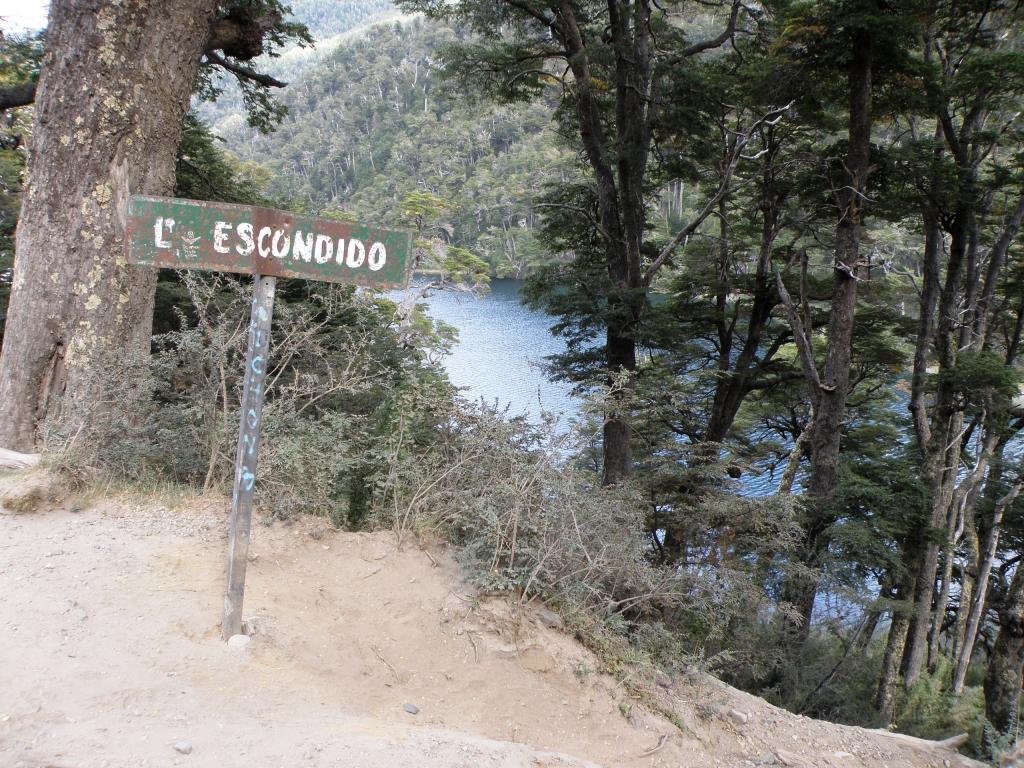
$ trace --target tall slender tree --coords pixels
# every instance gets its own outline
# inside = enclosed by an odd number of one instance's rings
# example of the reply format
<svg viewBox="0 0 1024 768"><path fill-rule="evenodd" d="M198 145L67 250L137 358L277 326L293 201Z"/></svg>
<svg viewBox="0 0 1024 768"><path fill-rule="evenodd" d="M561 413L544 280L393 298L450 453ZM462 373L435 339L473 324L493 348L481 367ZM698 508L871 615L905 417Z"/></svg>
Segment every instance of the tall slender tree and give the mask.
<svg viewBox="0 0 1024 768"><path fill-rule="evenodd" d="M794 653L799 651L809 631L817 589L815 576L828 545L828 532L831 525L831 503L838 476L841 440L850 385L850 366L858 288L865 266L860 252L871 162L871 147L876 50L880 43L880 19L893 12L877 0L854 0L850 2L813 8L810 16L798 16L792 45L807 45L814 56L816 46L834 50L838 61L845 63L843 78L847 100L847 150L833 192L838 207L832 270L832 287L824 367L820 373L813 352L811 335L779 275L778 288L787 309L810 394L813 417L808 429L810 471L799 561L809 569L789 580L784 598L795 607L799 620L787 623L787 643ZM820 26L835 31L835 36L823 44L800 39Z"/></svg>
<svg viewBox="0 0 1024 768"><path fill-rule="evenodd" d="M441 0L401 0L399 6L437 18L461 20L481 36L484 42L450 48L448 55L458 72L489 94L511 100L533 97L555 82L563 89L562 112L577 137L592 174L594 213L586 212L598 234L605 274L600 287L604 332L603 359L610 395L603 425L603 481L610 486L629 478L634 468L633 430L629 411L637 367L638 332L651 282L680 244L712 214L725 186L658 251L652 251L648 237L649 175L653 136L664 106L661 90L670 73L695 57L730 43L743 5L737 1L725 6L718 32L696 41L680 25L667 21L668 13L680 10L682 2L660 6L650 0L612 0L605 2L554 0L462 0L452 3ZM734 167L738 153L727 161Z"/></svg>

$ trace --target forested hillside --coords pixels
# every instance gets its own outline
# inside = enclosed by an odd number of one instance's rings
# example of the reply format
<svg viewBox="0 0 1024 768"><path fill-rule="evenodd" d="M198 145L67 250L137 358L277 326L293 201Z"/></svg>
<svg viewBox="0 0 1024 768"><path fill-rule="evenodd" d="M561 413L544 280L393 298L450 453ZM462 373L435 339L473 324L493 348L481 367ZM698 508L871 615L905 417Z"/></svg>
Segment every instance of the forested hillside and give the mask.
<svg viewBox="0 0 1024 768"><path fill-rule="evenodd" d="M520 276L544 258L534 236L538 195L549 182L565 181L577 172L574 155L561 144L551 123L552 104L542 101L516 106L501 106L472 99L438 77L438 48L456 39L456 32L444 24L419 20L378 25L332 52L312 68L299 74L280 97L289 112L275 132L263 135L249 126L239 111L217 120L221 112L206 113L231 150L268 168L272 176L268 194L302 210L347 212L363 221L394 225L409 224L402 214L403 199L412 192L430 192L446 202L446 209L434 223L442 237L483 257L496 276Z"/></svg>
<svg viewBox="0 0 1024 768"><path fill-rule="evenodd" d="M292 0L289 4L293 16L307 26L312 37L319 42L326 41L333 37L376 22L382 17L398 13L391 0L338 0L324 3L320 0Z"/></svg>

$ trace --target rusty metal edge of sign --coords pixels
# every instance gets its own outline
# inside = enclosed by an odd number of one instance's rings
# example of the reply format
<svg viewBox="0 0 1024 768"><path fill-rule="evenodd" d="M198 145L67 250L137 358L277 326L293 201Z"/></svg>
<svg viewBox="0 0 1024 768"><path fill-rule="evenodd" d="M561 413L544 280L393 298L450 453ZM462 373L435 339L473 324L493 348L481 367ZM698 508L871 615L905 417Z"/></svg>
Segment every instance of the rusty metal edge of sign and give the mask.
<svg viewBox="0 0 1024 768"><path fill-rule="evenodd" d="M405 229L392 229L298 214L265 207L135 194L129 198L124 245L125 262L149 267L219 271L341 283L377 289L405 287L411 275L413 231ZM241 224L236 239L230 237ZM180 223L166 214L180 217Z"/></svg>

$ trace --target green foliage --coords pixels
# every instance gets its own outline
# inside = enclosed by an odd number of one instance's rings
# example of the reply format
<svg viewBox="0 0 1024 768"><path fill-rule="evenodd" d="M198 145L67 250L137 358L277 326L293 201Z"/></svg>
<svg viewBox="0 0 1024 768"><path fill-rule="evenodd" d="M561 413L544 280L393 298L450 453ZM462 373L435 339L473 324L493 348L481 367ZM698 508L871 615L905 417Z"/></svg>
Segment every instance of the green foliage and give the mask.
<svg viewBox="0 0 1024 768"><path fill-rule="evenodd" d="M278 0L220 0L217 13L219 19L226 19L244 26L247 30L242 42L223 51L223 57L234 69L223 68L208 59L199 71L195 88L196 97L202 101L216 101L224 91L228 82L235 83L249 125L263 133L271 132L287 113L287 109L273 97L269 86L242 73L238 68L247 69L245 63L261 55L272 59L280 56L283 49L290 45L306 46L314 43L305 23L285 20L291 13L291 8Z"/></svg>
<svg viewBox="0 0 1024 768"><path fill-rule="evenodd" d="M430 411L404 412L399 405L408 390L427 392L440 401L452 394L442 372L426 360L431 350L400 344L394 305L368 292L358 293L352 288L283 280L277 294L271 347L274 351L265 386L266 402L260 464L259 502L279 517L304 512L320 513L343 525L358 527L364 523L370 496L388 474L383 449L400 413L419 433L436 423ZM154 338L154 355L136 360L111 359L104 365L117 375L97 370L94 398L103 405L97 418L70 431L46 428L47 451L60 456L62 465L129 479L160 477L203 488L227 489L233 476L250 297L247 285L235 279L184 273L182 279L192 306L178 309L180 327Z"/></svg>
<svg viewBox="0 0 1024 768"><path fill-rule="evenodd" d="M405 218L403 207L410 195L431 195L446 201L447 215L439 223L445 241L473 252L486 261L493 276L520 276L548 258L536 242L535 229L541 216L533 204L534 193L550 181L565 178L574 172L574 159L559 144L551 123L551 107L542 103L515 108L467 103L462 93L452 92L440 78L436 62L440 46L457 38L456 30L419 19L405 23L373 27L363 38L338 48L302 74L301 87L288 88L282 98L291 113L275 133L264 138L247 129L235 115L217 121L217 113L209 115L215 130L238 153L267 167L274 174L269 194L312 212L342 211L362 221L394 226Z"/></svg>
<svg viewBox="0 0 1024 768"><path fill-rule="evenodd" d="M780 689L792 691L792 700L783 702L779 698L776 690L766 691L767 698L777 701L793 711L809 716L847 724L874 725L877 716L873 704L877 679L880 669L882 648L879 643L861 645L856 630L836 622L827 627L827 631L816 633L810 638L798 665L783 670L784 679Z"/></svg>
<svg viewBox="0 0 1024 768"><path fill-rule="evenodd" d="M840 2L794 2L785 0L774 5L780 29L773 47L796 65L815 74L802 80L808 89L804 97L844 101L845 75L855 49L853 43L869 35L882 54L874 58L872 72L877 110L893 104L905 109L924 106L922 90L924 67L914 55L916 36L919 32L920 17L915 11L924 11L924 7L915 8L915 3L878 2L874 0L844 0Z"/></svg>
<svg viewBox="0 0 1024 768"><path fill-rule="evenodd" d="M439 196L429 192L413 192L406 195L402 203L401 212L403 218L410 220L420 235L427 231L431 224L440 217L442 213L448 209L449 204Z"/></svg>
<svg viewBox="0 0 1024 768"><path fill-rule="evenodd" d="M441 260L440 265L446 277L454 283L467 286L472 290L478 290L489 282L488 266L486 262L464 248L451 246L445 249L445 254Z"/></svg>
<svg viewBox="0 0 1024 768"><path fill-rule="evenodd" d="M43 52L43 32L38 32L33 34L22 34L0 33L0 85L7 86L18 84L37 78Z"/></svg>
<svg viewBox="0 0 1024 768"><path fill-rule="evenodd" d="M908 451L894 452L892 445L901 436L899 431L872 423L851 431L849 437L850 446L840 469L840 475L832 505L832 532L833 548L827 564L828 579L853 594L862 593L865 579L879 581L902 574L904 567L898 555L900 540L923 524L927 510L928 497L921 485L915 456ZM878 429L888 432L879 439L870 434Z"/></svg>
<svg viewBox="0 0 1024 768"><path fill-rule="evenodd" d="M955 366L941 371L937 374L935 383L947 385L965 410L976 413L983 411L1007 413L1013 400L1019 393L1019 388L1022 378L1020 371L1006 365L1005 359L991 351L970 352L966 351L958 355Z"/></svg>
<svg viewBox="0 0 1024 768"><path fill-rule="evenodd" d="M175 196L184 198L264 206L272 206L273 202L263 194L270 181L270 173L254 163L244 163L227 150L218 145L218 141L206 126L200 122L193 112L186 116L177 155Z"/></svg>
<svg viewBox="0 0 1024 768"><path fill-rule="evenodd" d="M948 738L950 734L969 733L971 750L978 756L985 755L985 733L986 727L983 692L980 688L968 688L961 697L953 697L948 688L948 681L952 671L948 660L942 659L935 671L925 673L911 689L905 693L897 708L897 724L899 731L927 739L937 739Z"/></svg>
<svg viewBox="0 0 1024 768"><path fill-rule="evenodd" d="M414 252L414 270L435 276L430 282L419 286L417 292L410 287L403 302L403 313L407 314L411 309L410 303L425 297L435 290L449 288L477 293L487 292L489 285L489 272L487 263L468 250L448 243L445 216L450 211L451 203L431 193L417 192L405 196L401 208L401 213L405 221L411 223L415 229Z"/></svg>
<svg viewBox="0 0 1024 768"><path fill-rule="evenodd" d="M993 764L1003 766L1008 758L1012 759L1013 754L1018 746L1019 727L1011 727L1003 734L986 719L982 733L983 750L976 750L977 754L990 758ZM1019 714L1015 714L1013 718L1014 723L1019 723Z"/></svg>

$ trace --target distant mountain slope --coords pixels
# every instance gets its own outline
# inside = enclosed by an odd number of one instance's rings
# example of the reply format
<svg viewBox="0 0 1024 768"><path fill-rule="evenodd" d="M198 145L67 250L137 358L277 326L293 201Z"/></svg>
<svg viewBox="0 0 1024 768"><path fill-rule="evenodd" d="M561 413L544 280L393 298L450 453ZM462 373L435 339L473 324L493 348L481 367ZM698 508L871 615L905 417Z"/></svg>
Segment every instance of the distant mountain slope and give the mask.
<svg viewBox="0 0 1024 768"><path fill-rule="evenodd" d="M364 220L399 226L401 202L412 191L429 191L452 202L443 227L453 241L486 258L497 276L518 276L544 256L533 237L535 194L549 181L563 179L577 172L575 156L559 144L551 123L552 106L543 103L508 107L468 104L437 76L437 49L457 37L455 30L417 18L374 26L362 32L293 77L281 98L291 112L274 134L262 137L247 126L241 110L204 112L204 116L235 153L264 165L275 175L270 194L312 211L348 211ZM297 5L296 18L304 19Z"/></svg>
<svg viewBox="0 0 1024 768"><path fill-rule="evenodd" d="M378 21L383 17L397 13L397 9L390 0L289 0L293 18L306 24L315 40L320 41Z"/></svg>
<svg viewBox="0 0 1024 768"><path fill-rule="evenodd" d="M293 46L272 57L264 55L255 60L254 65L257 70L290 82L334 51L346 38L375 23L402 18L401 12L388 0L298 0L290 3L292 12L287 20L305 23L316 45L310 47ZM215 103L199 102L194 105L197 113L204 122L213 126L244 110L238 89L231 77L221 76L215 81L224 91Z"/></svg>

